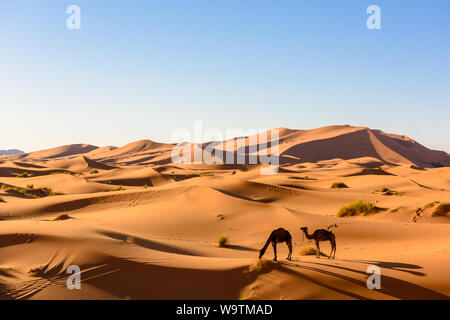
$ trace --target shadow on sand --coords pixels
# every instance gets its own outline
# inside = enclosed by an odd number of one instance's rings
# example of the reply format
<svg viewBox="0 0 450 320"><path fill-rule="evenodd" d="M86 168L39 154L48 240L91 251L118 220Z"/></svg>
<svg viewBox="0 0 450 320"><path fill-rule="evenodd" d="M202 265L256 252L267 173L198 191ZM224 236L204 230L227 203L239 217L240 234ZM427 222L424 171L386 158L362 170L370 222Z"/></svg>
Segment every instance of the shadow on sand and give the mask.
<svg viewBox="0 0 450 320"><path fill-rule="evenodd" d="M363 270L359 270L348 267L341 266L319 262L305 261L299 263L282 261L280 264L287 267L292 267L296 269L284 268L284 271L293 275L305 278L305 275L295 269L312 271L342 279L367 289L366 280L360 280L362 275L366 279L369 275ZM450 297L446 295L430 289L400 279L381 274L381 290L376 290L394 298L410 300L422 299L439 300L448 300ZM375 261L353 260L335 260L352 263L372 265L376 265L380 267L402 272L407 272L417 276L424 276L424 273L404 269L422 269L417 265L391 262ZM345 275L337 272L339 271L348 271L360 276L358 278ZM350 296L359 299L368 299L367 297L363 297L352 293L345 293ZM344 293L341 289L331 287L327 285L321 284L324 287L331 289L335 291ZM326 270L322 267L332 268L338 271ZM312 282L320 284L316 281Z"/></svg>

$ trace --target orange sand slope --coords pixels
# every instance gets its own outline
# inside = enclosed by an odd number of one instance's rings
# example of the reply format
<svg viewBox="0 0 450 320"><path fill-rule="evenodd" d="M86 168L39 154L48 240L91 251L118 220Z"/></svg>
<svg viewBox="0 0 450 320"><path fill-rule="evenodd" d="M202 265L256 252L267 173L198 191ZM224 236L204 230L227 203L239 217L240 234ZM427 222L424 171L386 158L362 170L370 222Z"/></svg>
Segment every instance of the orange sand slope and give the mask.
<svg viewBox="0 0 450 320"><path fill-rule="evenodd" d="M0 298L5 299L450 299L450 281L447 275L450 262L450 213L444 204L450 202L450 156L444 152L430 150L409 138L362 127L332 126L311 130L279 129L280 168L276 175L260 175L262 165L190 164L175 164L171 162L172 145L143 140L120 147L98 147L80 144L0 158ZM310 232L334 224L337 243L336 260L326 259L331 247L328 242L321 242L322 259L299 253L306 247L315 245L304 238L300 227L307 226ZM292 262L284 260L288 252L285 244L278 244L278 263L271 262L274 253L270 247L261 261L256 258L272 229L283 227L292 233L294 250ZM337 217L338 210L358 199L374 204L367 214ZM367 269L371 264L381 268L381 290L369 290L366 285ZM81 290L67 288L67 267L75 264L81 268ZM216 247L220 234L227 234L229 241L225 247ZM336 182L343 182L348 188L330 188ZM247 153L252 139L246 137Z"/></svg>

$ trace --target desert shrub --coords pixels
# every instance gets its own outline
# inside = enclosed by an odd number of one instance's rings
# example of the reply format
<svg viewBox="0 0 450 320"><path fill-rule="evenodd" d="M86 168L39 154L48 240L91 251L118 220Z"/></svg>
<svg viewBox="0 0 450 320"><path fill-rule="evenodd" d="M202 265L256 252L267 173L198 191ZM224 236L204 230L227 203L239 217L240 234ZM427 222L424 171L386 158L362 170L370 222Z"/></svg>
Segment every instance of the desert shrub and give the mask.
<svg viewBox="0 0 450 320"><path fill-rule="evenodd" d="M27 189L22 188L14 186L10 186L2 185L2 189L3 189L7 192L11 194L17 194L25 196L30 196L27 191Z"/></svg>
<svg viewBox="0 0 450 320"><path fill-rule="evenodd" d="M248 269L244 271L245 274L257 272L256 273L267 271L274 267L277 264L271 260L266 259L266 258L263 257L259 259L254 260L256 261L250 265L249 265Z"/></svg>
<svg viewBox="0 0 450 320"><path fill-rule="evenodd" d="M398 196L402 196L403 194L404 193L394 191L388 188L389 187L384 187L379 190L375 190L375 192L378 192L383 194L384 195L390 196L391 195Z"/></svg>
<svg viewBox="0 0 450 320"><path fill-rule="evenodd" d="M148 185L146 183L144 186L143 184L143 188L148 188Z"/></svg>
<svg viewBox="0 0 450 320"><path fill-rule="evenodd" d="M371 212L376 208L374 204L370 202L364 202L363 200L359 199L346 206L344 206L338 211L337 216L340 217L352 216L361 215L365 215Z"/></svg>
<svg viewBox="0 0 450 320"><path fill-rule="evenodd" d="M89 173L92 174L98 174L99 172L99 171L95 169L96 170L93 170Z"/></svg>
<svg viewBox="0 0 450 320"><path fill-rule="evenodd" d="M53 192L51 188L46 187L36 188L35 189L33 185L28 185L27 188L22 188L14 186L1 185L2 190L3 189L7 192L11 194L21 195L26 197L33 198L37 199L38 198L49 196L63 195L63 193L59 192ZM32 186L32 188L29 187Z"/></svg>
<svg viewBox="0 0 450 320"><path fill-rule="evenodd" d="M303 256L312 255L316 255L316 248L315 248L311 246L305 246L300 250L299 255Z"/></svg>
<svg viewBox="0 0 450 320"><path fill-rule="evenodd" d="M425 205L424 208L424 209L431 208L440 203L439 201L435 201L431 202Z"/></svg>
<svg viewBox="0 0 450 320"><path fill-rule="evenodd" d="M122 186L118 186L117 188L112 191L122 191L127 189Z"/></svg>
<svg viewBox="0 0 450 320"><path fill-rule="evenodd" d="M445 217L450 217L450 203L440 203L433 211L431 215L432 217L436 217L440 216Z"/></svg>
<svg viewBox="0 0 450 320"><path fill-rule="evenodd" d="M43 272L44 267L42 266L38 267L33 267L29 269L27 273L31 276L33 277L37 277L45 275L44 274L44 270Z"/></svg>
<svg viewBox="0 0 450 320"><path fill-rule="evenodd" d="M66 214L60 214L60 215L54 218L53 221L57 221L64 220L72 219L72 217Z"/></svg>
<svg viewBox="0 0 450 320"><path fill-rule="evenodd" d="M34 185L32 184L28 184L27 187L29 189L33 189L34 187Z"/></svg>
<svg viewBox="0 0 450 320"><path fill-rule="evenodd" d="M6 202L1 196L0 199L0 203L2 203Z"/></svg>
<svg viewBox="0 0 450 320"><path fill-rule="evenodd" d="M32 177L33 175L32 173L24 172L22 173L17 175L17 177L21 178L25 178Z"/></svg>
<svg viewBox="0 0 450 320"><path fill-rule="evenodd" d="M341 182L336 182L332 184L331 188L348 188L348 187L345 183Z"/></svg>
<svg viewBox="0 0 450 320"><path fill-rule="evenodd" d="M228 236L225 234L221 234L218 239L217 244L218 247L223 247L227 244L228 240Z"/></svg>
<svg viewBox="0 0 450 320"><path fill-rule="evenodd" d="M55 172L51 172L50 175L64 174L73 175L74 175L74 173L67 171L53 171Z"/></svg>

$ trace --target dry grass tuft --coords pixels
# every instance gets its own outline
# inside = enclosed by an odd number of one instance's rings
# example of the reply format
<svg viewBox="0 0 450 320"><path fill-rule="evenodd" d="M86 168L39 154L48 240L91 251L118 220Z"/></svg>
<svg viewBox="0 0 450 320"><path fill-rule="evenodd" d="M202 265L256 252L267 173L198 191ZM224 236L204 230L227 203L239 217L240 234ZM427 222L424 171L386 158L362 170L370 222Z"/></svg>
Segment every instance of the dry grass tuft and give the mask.
<svg viewBox="0 0 450 320"><path fill-rule="evenodd" d="M433 217L450 217L450 203L440 203L433 211L431 215Z"/></svg>
<svg viewBox="0 0 450 320"><path fill-rule="evenodd" d="M365 202L361 199L359 199L354 202L346 206L344 206L338 211L337 216L340 217L354 216L361 215L366 215L372 212L376 209L376 207L373 203L369 202Z"/></svg>
<svg viewBox="0 0 450 320"><path fill-rule="evenodd" d="M332 184L331 188L349 188L345 183L341 182L336 182Z"/></svg>

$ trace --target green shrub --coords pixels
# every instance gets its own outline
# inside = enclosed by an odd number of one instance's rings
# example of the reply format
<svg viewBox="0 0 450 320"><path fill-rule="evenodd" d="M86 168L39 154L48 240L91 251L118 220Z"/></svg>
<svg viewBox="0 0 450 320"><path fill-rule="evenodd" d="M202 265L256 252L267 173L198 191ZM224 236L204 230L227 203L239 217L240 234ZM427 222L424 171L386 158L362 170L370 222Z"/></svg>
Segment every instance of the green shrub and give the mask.
<svg viewBox="0 0 450 320"><path fill-rule="evenodd" d="M34 185L32 184L28 184L27 187L29 189L33 189L34 187Z"/></svg>
<svg viewBox="0 0 450 320"><path fill-rule="evenodd" d="M96 170L93 170L89 173L92 174L98 174L99 172L99 171L95 169Z"/></svg>
<svg viewBox="0 0 450 320"><path fill-rule="evenodd" d="M348 188L348 187L345 183L341 182L335 182L337 183L333 183L331 187L332 188Z"/></svg>
<svg viewBox="0 0 450 320"><path fill-rule="evenodd" d="M218 239L217 244L218 247L222 247L226 246L226 245L228 241L228 236L225 234L221 234L223 235L220 235Z"/></svg>
<svg viewBox="0 0 450 320"><path fill-rule="evenodd" d="M359 199L354 202L346 206L344 206L338 211L337 216L340 217L352 216L361 215L365 215L375 210L376 206L372 203L370 202L364 202L363 200Z"/></svg>
<svg viewBox="0 0 450 320"><path fill-rule="evenodd" d="M432 217L436 217L440 216L445 217L450 217L450 203L440 203L433 211L431 215Z"/></svg>

